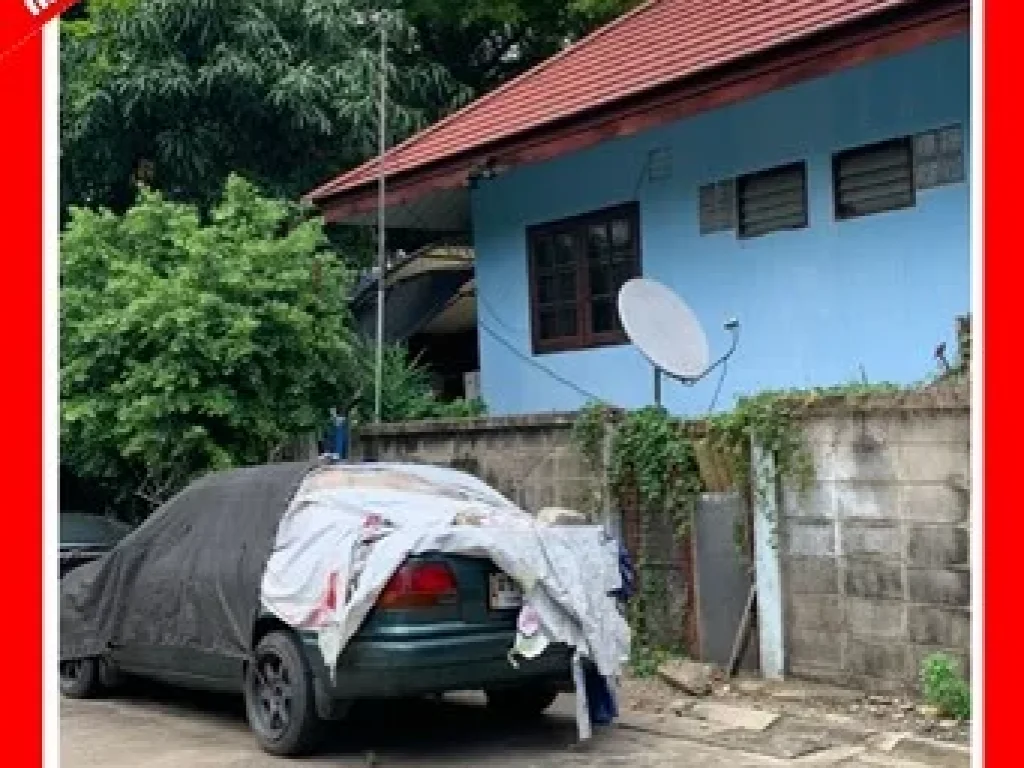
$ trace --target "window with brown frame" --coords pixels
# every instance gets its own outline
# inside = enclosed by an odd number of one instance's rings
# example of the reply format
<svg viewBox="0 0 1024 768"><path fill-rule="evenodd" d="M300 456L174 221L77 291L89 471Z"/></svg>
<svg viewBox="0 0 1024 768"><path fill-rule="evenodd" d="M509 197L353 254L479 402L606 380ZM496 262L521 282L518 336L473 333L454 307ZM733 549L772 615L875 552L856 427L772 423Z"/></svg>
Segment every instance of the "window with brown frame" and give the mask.
<svg viewBox="0 0 1024 768"><path fill-rule="evenodd" d="M626 342L617 311L617 293L625 282L641 274L638 205L631 203L564 220L531 227L528 231L529 269L533 350L537 353L589 348Z"/></svg>

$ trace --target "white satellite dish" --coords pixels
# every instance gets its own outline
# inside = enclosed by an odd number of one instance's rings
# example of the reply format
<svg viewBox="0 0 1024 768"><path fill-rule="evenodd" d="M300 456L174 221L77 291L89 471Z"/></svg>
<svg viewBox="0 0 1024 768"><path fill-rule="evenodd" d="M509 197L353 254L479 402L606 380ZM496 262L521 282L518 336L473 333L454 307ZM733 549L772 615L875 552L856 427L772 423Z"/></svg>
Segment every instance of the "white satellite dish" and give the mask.
<svg viewBox="0 0 1024 768"><path fill-rule="evenodd" d="M711 365L707 338L700 323L690 308L672 291L661 283L643 278L636 278L625 283L620 290L618 298L619 313L624 330L631 341L651 363L655 372L655 401L660 406L661 396L660 376L665 374L685 384L694 384L731 356L737 346L739 323L732 318L724 326L733 333L731 348L718 360Z"/></svg>

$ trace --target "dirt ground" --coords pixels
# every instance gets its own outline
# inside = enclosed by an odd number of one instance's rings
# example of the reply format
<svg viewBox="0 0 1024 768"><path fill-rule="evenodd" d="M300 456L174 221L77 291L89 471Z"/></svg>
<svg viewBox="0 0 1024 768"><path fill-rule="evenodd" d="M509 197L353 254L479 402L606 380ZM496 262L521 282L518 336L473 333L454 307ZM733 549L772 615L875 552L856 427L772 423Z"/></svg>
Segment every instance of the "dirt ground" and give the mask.
<svg viewBox="0 0 1024 768"><path fill-rule="evenodd" d="M771 683L756 678L736 678L727 682L718 680L714 683L710 698L799 718L854 722L869 730L906 732L920 737L962 745L970 745L971 722L940 718L932 707L908 697L870 695L852 689L794 681ZM641 679L629 678L624 680L620 694L626 708L655 715L682 714L697 700L672 687L656 676Z"/></svg>

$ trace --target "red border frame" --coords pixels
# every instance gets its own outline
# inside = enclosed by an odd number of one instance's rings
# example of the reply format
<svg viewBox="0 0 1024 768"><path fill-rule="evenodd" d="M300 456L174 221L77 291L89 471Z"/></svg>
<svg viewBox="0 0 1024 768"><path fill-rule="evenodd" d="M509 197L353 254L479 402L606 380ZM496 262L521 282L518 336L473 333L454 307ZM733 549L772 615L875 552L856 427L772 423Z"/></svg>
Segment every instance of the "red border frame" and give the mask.
<svg viewBox="0 0 1024 768"><path fill-rule="evenodd" d="M1011 369L1019 344L1020 317L1014 306L1018 301L1016 279L1022 272L1015 227L1016 218L1014 184L1024 170L1013 117L1020 46L1018 33L1024 23L1024 6L1011 0L989 0L984 3L984 60L983 113L984 127L983 250L987 257L982 262L982 287L984 307L984 412L995 416L984 419L984 508L974 511L975 520L984 519L983 559L984 589L983 655L984 715L981 749L983 765L1013 765L1020 762L1016 714L1019 650L1014 629L1020 575L1014 566L1021 561L1017 550L1024 537L1023 519L1012 506L1017 463L1017 437L1023 421ZM993 349L1006 355L990 354Z"/></svg>
<svg viewBox="0 0 1024 768"><path fill-rule="evenodd" d="M0 83L7 117L0 119L0 148L6 178L0 188L0 205L5 221L5 300L0 303L0 322L6 333L6 375L0 377L0 392L6 405L7 436L0 446L0 461L9 480L5 501L8 544L0 565L9 630L4 639L8 663L3 715L17 741L6 746L13 765L25 766L42 764L42 582L37 575L42 573L42 294L43 200L42 177L42 38L37 34L0 58ZM1015 569L1022 519L1010 496L1017 460L1016 428L1021 421L1009 368L1002 372L999 357L986 354L980 360L985 372L984 401L987 410L999 416L985 424L985 498L997 503L998 514L985 516L984 567L986 614L983 628L985 685L983 741L977 748L991 765L1013 765L1019 758L1016 717L1017 638L1011 627L1009 612L999 610L1002 591L1008 606L1013 604L1020 575ZM986 99L984 121L985 164L983 244L987 253L1005 252L1005 257L987 259L983 265L985 348L1015 353L1018 348L1019 318L1011 312L1016 292L1015 274L1021 270L1014 228L1019 194L1015 182L1024 170L1016 121L1011 114L1016 82L1018 32L1024 25L1024 7L1009 0L988 0L984 10L985 97L997 93L995 100Z"/></svg>
<svg viewBox="0 0 1024 768"><path fill-rule="evenodd" d="M0 328L5 329L5 373L0 378L0 401L5 404L6 437L0 443L0 463L8 480L5 504L6 552L0 560L0 583L6 586L4 611L8 629L4 638L9 696L3 698L3 716L14 739L8 742L9 763L20 766L41 765L43 756L42 635L43 622L42 541L43 446L42 349L43 152L42 37L36 33L0 59L0 82L7 116L0 120L0 149L5 179L0 188L0 206L5 226L3 249L5 298L0 304Z"/></svg>

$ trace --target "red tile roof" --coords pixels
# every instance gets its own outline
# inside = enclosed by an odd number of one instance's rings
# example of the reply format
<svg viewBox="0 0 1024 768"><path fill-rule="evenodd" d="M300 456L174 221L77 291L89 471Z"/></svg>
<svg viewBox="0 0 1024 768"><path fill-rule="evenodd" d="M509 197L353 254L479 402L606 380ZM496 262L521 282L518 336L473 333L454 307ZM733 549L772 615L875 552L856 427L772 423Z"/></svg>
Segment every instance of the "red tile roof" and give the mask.
<svg viewBox="0 0 1024 768"><path fill-rule="evenodd" d="M650 0L532 69L391 149L386 155L386 172L389 177L419 168L467 150L476 149L703 72L849 22L859 20L899 6L921 4L920 0ZM376 158L328 182L307 195L313 202L376 181L378 162Z"/></svg>

